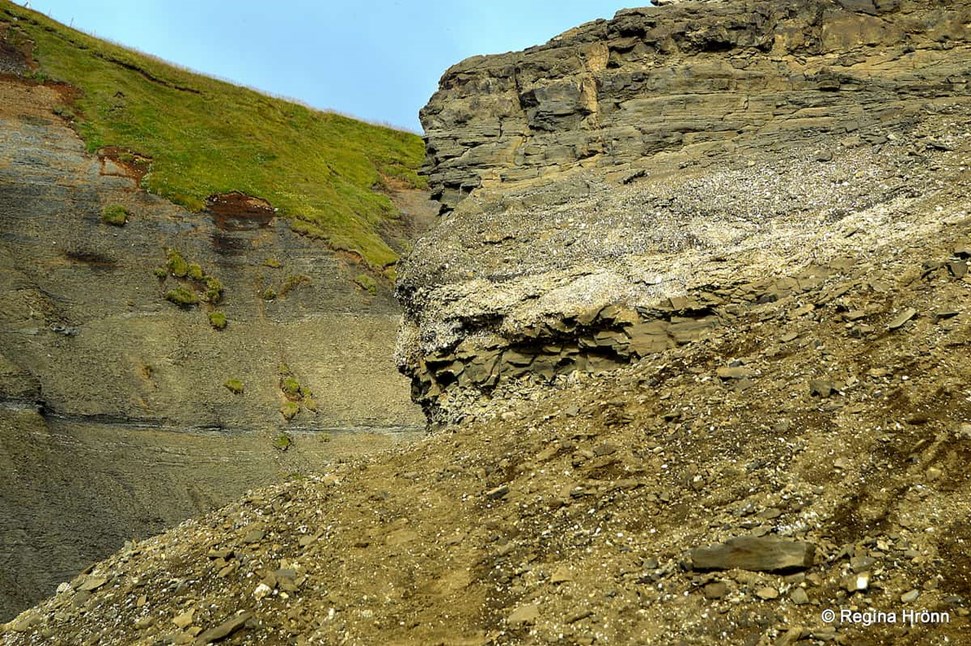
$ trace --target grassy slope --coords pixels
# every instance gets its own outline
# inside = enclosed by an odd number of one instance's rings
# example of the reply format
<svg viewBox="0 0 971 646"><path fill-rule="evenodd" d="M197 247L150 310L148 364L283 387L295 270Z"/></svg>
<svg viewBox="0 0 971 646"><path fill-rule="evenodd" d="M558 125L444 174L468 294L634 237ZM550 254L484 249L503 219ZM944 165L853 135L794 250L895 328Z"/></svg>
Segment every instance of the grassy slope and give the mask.
<svg viewBox="0 0 971 646"><path fill-rule="evenodd" d="M119 146L152 158L151 172L142 181L145 188L194 210L202 209L207 195L239 190L268 200L290 219L294 230L326 240L332 247L359 254L371 267L378 268L394 263L398 257L379 233L382 224L398 216L388 197L371 189L390 176L418 186L422 181L415 172L423 156L422 142L418 136L311 109L189 72L67 28L39 14L0 0L0 21L15 22L33 42L33 54L42 76L80 87L78 130L91 152L105 146Z"/></svg>

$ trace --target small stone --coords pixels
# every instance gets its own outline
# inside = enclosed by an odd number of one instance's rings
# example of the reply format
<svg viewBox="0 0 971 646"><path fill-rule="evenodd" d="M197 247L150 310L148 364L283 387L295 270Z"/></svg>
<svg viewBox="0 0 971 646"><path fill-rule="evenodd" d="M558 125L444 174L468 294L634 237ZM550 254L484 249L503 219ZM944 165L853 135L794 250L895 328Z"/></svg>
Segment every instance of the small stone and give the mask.
<svg viewBox="0 0 971 646"><path fill-rule="evenodd" d="M251 544L261 542L265 536L265 532L261 529L251 529L243 536L242 541L247 544Z"/></svg>
<svg viewBox="0 0 971 646"><path fill-rule="evenodd" d="M146 615L136 619L134 624L137 629L142 630L147 628L154 624L154 618L150 615Z"/></svg>
<svg viewBox="0 0 971 646"><path fill-rule="evenodd" d="M808 631L802 628L797 627L793 627L775 641L773 646L791 646L800 641L810 634Z"/></svg>
<svg viewBox="0 0 971 646"><path fill-rule="evenodd" d="M619 447L615 444L607 442L594 447L593 452L595 456L600 457L613 454L617 452Z"/></svg>
<svg viewBox="0 0 971 646"><path fill-rule="evenodd" d="M759 513L757 517L767 520L771 520L779 518L782 514L782 511L777 508L768 508Z"/></svg>
<svg viewBox="0 0 971 646"><path fill-rule="evenodd" d="M919 598L920 594L919 590L913 589L903 594L900 598L902 603L910 603L917 600Z"/></svg>
<svg viewBox="0 0 971 646"><path fill-rule="evenodd" d="M63 594L68 592L72 592L73 590L72 586L67 582L63 582L58 585L56 592L58 594Z"/></svg>
<svg viewBox="0 0 971 646"><path fill-rule="evenodd" d="M271 587L264 583L260 583L255 589L253 593L253 597L260 600L266 597L272 591Z"/></svg>
<svg viewBox="0 0 971 646"><path fill-rule="evenodd" d="M715 600L723 598L728 592L728 586L723 580L706 584L703 589L703 594L706 599Z"/></svg>
<svg viewBox="0 0 971 646"><path fill-rule="evenodd" d="M926 477L928 481L934 481L940 479L943 474L943 472L940 468L936 467L931 467L926 470Z"/></svg>
<svg viewBox="0 0 971 646"><path fill-rule="evenodd" d="M763 587L758 589L755 593L757 597L763 600L772 600L776 599L780 596L778 590L772 587Z"/></svg>
<svg viewBox="0 0 971 646"><path fill-rule="evenodd" d="M809 598L807 593L805 589L801 587L795 587L790 594L791 601L796 605L804 605L809 603Z"/></svg>
<svg viewBox="0 0 971 646"><path fill-rule="evenodd" d="M504 498L509 492L509 487L507 484L503 484L496 487L485 492L486 498L493 500L498 500Z"/></svg>
<svg viewBox="0 0 971 646"><path fill-rule="evenodd" d="M863 572L861 573L851 575L845 578L843 582L843 586L846 591L852 593L865 591L869 588L870 576L870 572Z"/></svg>
<svg viewBox="0 0 971 646"><path fill-rule="evenodd" d="M811 396L817 396L822 398L826 398L832 395L835 390L833 383L831 381L823 379L815 379L810 381L809 387Z"/></svg>
<svg viewBox="0 0 971 646"><path fill-rule="evenodd" d="M41 621L40 617L33 612L27 612L22 614L6 625L6 628L13 632L23 633L26 632Z"/></svg>
<svg viewBox="0 0 971 646"><path fill-rule="evenodd" d="M904 310L888 323L888 328L891 330L895 330L902 327L917 315L917 311L913 308L907 308Z"/></svg>
<svg viewBox="0 0 971 646"><path fill-rule="evenodd" d="M537 454L535 459L540 462L546 461L556 456L559 451L559 446L556 444L552 444L549 446L538 454Z"/></svg>
<svg viewBox="0 0 971 646"><path fill-rule="evenodd" d="M967 262L962 260L963 261L953 261L948 263L948 269L952 276L959 279L965 277L968 273L968 266Z"/></svg>
<svg viewBox="0 0 971 646"><path fill-rule="evenodd" d="M325 486L337 486L340 482L340 477L335 474L327 474L321 478L321 483Z"/></svg>
<svg viewBox="0 0 971 646"><path fill-rule="evenodd" d="M518 608L509 615L507 619L507 623L515 627L534 624L540 615L540 609L538 604L528 604Z"/></svg>
<svg viewBox="0 0 971 646"><path fill-rule="evenodd" d="M748 378L754 376L755 372L753 369L743 366L732 367L725 366L717 368L715 375L724 380Z"/></svg>
<svg viewBox="0 0 971 646"><path fill-rule="evenodd" d="M172 621L178 628L183 629L187 627L192 624L195 610L191 609L173 618Z"/></svg>
<svg viewBox="0 0 971 646"><path fill-rule="evenodd" d="M561 565L555 569L551 575L550 582L554 584L569 582L574 581L574 576L569 567L565 565Z"/></svg>
<svg viewBox="0 0 971 646"><path fill-rule="evenodd" d="M88 592L96 590L107 583L107 578L94 576L87 576L79 588L79 590Z"/></svg>
<svg viewBox="0 0 971 646"><path fill-rule="evenodd" d="M850 559L850 566L854 573L859 573L864 572L870 569L875 563L875 559L867 556L857 556Z"/></svg>
<svg viewBox="0 0 971 646"><path fill-rule="evenodd" d="M778 571L804 569L812 565L816 547L809 543L770 537L743 536L731 539L725 543L694 549L691 553L691 565L694 570L721 570L737 568L752 571Z"/></svg>
<svg viewBox="0 0 971 646"><path fill-rule="evenodd" d="M208 630L198 635L197 639L198 643L206 644L224 639L241 629L252 616L252 612L245 612L232 618L215 627Z"/></svg>

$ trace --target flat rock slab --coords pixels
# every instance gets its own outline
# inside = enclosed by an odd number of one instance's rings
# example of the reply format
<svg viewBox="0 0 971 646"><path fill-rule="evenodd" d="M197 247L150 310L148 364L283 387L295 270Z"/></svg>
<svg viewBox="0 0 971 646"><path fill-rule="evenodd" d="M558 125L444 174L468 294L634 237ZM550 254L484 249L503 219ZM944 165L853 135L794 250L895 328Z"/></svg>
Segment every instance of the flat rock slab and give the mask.
<svg viewBox="0 0 971 646"><path fill-rule="evenodd" d="M769 537L744 536L731 539L724 543L693 549L690 555L693 570L720 570L737 569L767 572L804 569L812 565L816 546L809 543Z"/></svg>
<svg viewBox="0 0 971 646"><path fill-rule="evenodd" d="M251 612L244 612L208 630L199 635L195 644L206 644L212 642L223 640L241 629L253 615Z"/></svg>

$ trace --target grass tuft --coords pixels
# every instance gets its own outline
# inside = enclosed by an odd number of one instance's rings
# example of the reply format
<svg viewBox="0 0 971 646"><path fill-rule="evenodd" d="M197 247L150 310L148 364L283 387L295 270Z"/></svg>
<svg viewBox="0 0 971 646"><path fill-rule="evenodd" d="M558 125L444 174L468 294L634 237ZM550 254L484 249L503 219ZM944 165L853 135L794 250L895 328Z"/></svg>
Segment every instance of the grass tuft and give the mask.
<svg viewBox="0 0 971 646"><path fill-rule="evenodd" d="M235 378L231 378L224 383L224 387L234 394L238 395L243 393L245 388L244 383L240 380Z"/></svg>
<svg viewBox="0 0 971 646"><path fill-rule="evenodd" d="M372 276L362 273L355 277L354 282L363 289L373 295L377 294L377 281Z"/></svg>

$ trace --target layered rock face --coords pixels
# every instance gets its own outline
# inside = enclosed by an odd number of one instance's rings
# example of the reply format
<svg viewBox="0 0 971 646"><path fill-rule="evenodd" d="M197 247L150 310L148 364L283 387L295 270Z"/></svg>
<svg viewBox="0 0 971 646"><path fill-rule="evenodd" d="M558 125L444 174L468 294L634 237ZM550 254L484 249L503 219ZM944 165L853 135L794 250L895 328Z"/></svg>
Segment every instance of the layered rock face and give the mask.
<svg viewBox="0 0 971 646"><path fill-rule="evenodd" d="M378 285L373 294L353 283L357 269L259 209L231 208L215 199L208 212L194 215L138 188L132 170L108 154L91 155L63 117L63 87L20 79L24 63L0 48L0 219L0 621L55 590L57 584L134 538L141 538L223 505L248 489L311 471L351 453L384 447L417 433L424 422L391 358L398 315L388 287ZM172 302L168 295L181 289L194 296L203 285L189 271L219 280L222 290L219 304ZM128 222L115 227L101 220L107 206L125 207ZM285 391L281 366L304 389L297 403ZM326 431L354 429L409 432L377 435ZM206 314L219 311L229 323L218 330Z"/></svg>
<svg viewBox="0 0 971 646"><path fill-rule="evenodd" d="M524 52L468 59L447 71L422 116L427 142L427 173L444 215L434 234L418 244L401 275L397 294L407 310L398 348L399 367L413 378L413 394L435 418L456 403L526 374L548 381L580 371L600 371L701 338L760 304L808 290L861 254L891 253L915 231L938 227L933 215L915 216L909 206L939 183L939 165L967 129L970 3L849 0L804 0L788 3L751 1L692 3L620 11L612 20L589 23Z"/></svg>

